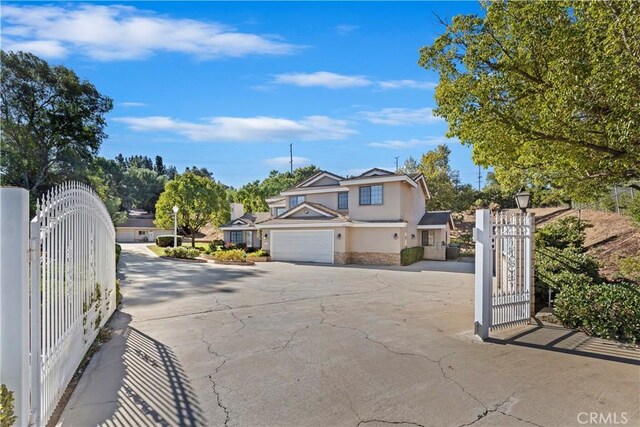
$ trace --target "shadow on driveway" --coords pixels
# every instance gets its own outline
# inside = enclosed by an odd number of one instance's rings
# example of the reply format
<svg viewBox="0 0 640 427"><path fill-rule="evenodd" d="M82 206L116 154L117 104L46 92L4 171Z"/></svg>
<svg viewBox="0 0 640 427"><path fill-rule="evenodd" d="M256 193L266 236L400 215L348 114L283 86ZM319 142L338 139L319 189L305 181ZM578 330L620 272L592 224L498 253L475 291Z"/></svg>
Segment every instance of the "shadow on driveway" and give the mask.
<svg viewBox="0 0 640 427"><path fill-rule="evenodd" d="M117 310L111 323L114 333L112 339L96 354L68 404L63 419L60 420L62 425L93 425L116 426L147 425L174 426L204 426L205 424L200 406L188 379L173 352L170 348L129 325L131 316ZM95 387L96 381L101 386Z"/></svg>
<svg viewBox="0 0 640 427"><path fill-rule="evenodd" d="M487 342L503 345L510 345L567 354L640 366L640 348L633 346L588 336L582 332L569 330L562 327L544 324L538 321L538 325L530 325L523 331L511 336L500 338L500 332L497 333L498 337L489 338Z"/></svg>

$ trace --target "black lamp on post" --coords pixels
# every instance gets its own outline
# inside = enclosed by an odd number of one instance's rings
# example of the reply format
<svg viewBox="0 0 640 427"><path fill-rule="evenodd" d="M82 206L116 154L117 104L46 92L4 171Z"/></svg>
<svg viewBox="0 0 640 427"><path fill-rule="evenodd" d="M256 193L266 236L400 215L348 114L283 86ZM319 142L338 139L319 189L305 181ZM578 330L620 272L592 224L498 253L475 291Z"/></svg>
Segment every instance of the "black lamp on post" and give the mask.
<svg viewBox="0 0 640 427"><path fill-rule="evenodd" d="M521 213L526 213L527 208L529 208L531 197L531 193L527 192L524 186L520 189L520 190L515 196L515 200L518 208L523 212Z"/></svg>

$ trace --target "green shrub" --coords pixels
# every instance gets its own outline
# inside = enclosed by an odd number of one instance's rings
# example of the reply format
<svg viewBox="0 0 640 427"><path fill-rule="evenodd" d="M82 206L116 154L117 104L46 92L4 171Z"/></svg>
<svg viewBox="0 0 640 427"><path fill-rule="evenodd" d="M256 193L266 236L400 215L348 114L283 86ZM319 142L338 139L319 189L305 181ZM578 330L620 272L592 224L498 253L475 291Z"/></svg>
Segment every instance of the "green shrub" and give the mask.
<svg viewBox="0 0 640 427"><path fill-rule="evenodd" d="M14 412L14 399L13 392L9 391L5 384L0 384L0 427L8 427L14 425L17 418Z"/></svg>
<svg viewBox="0 0 640 427"><path fill-rule="evenodd" d="M213 252L215 252L220 247L224 246L225 244L224 240L220 239L214 239L209 245L209 249Z"/></svg>
<svg viewBox="0 0 640 427"><path fill-rule="evenodd" d="M172 235L162 235L156 237L155 242L158 247L173 247L174 240L174 236ZM182 246L182 236L177 236L177 246Z"/></svg>
<svg viewBox="0 0 640 427"><path fill-rule="evenodd" d="M635 222L637 226L640 226L640 195L636 194L636 195L629 203L627 207L627 213Z"/></svg>
<svg viewBox="0 0 640 427"><path fill-rule="evenodd" d="M194 259L201 254L198 249L183 247L178 247L176 248L165 248L165 255L176 258L185 259Z"/></svg>
<svg viewBox="0 0 640 427"><path fill-rule="evenodd" d="M117 244L115 246L115 259L116 267L118 265L121 253L121 245Z"/></svg>
<svg viewBox="0 0 640 427"><path fill-rule="evenodd" d="M249 253L247 253L247 257L251 258L252 257L266 257L270 256L269 252L264 250L259 250Z"/></svg>
<svg viewBox="0 0 640 427"><path fill-rule="evenodd" d="M560 289L565 283L563 279L568 274L580 274L585 275L596 281L602 281L599 272L599 266L598 262L595 258L583 253L581 248L568 247L563 249L551 247L537 247L535 253L535 270L536 286L541 285L549 287L555 290Z"/></svg>
<svg viewBox="0 0 640 427"><path fill-rule="evenodd" d="M223 261L242 262L246 262L247 254L243 250L239 249L229 249L231 250L220 251L214 252L213 256L216 261Z"/></svg>
<svg viewBox="0 0 640 427"><path fill-rule="evenodd" d="M578 248L582 248L585 240L585 223L580 221L575 217L567 217L538 229L535 234L535 241L536 247L550 247L559 249L563 249L569 247Z"/></svg>
<svg viewBox="0 0 640 427"><path fill-rule="evenodd" d="M640 286L629 283L589 283L589 278L585 276L580 278L576 275L570 283L566 283L557 294L554 312L557 318L567 327L582 330L587 333L602 338L634 343L640 341Z"/></svg>
<svg viewBox="0 0 640 427"><path fill-rule="evenodd" d="M617 263L619 269L622 276L630 280L640 283L640 255L619 258Z"/></svg>
<svg viewBox="0 0 640 427"><path fill-rule="evenodd" d="M401 256L401 265L406 266L422 260L424 255L424 247L420 246L415 247L402 249L400 254Z"/></svg>

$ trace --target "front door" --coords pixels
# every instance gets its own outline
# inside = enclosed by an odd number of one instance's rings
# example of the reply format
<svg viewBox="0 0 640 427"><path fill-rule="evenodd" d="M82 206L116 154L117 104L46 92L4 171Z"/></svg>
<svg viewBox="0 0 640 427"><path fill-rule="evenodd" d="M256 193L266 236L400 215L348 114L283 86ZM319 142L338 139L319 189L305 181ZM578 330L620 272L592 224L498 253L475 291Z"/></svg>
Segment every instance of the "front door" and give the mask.
<svg viewBox="0 0 640 427"><path fill-rule="evenodd" d="M253 247L253 232L251 231L247 231L246 234L246 240L245 238L246 246L249 247Z"/></svg>

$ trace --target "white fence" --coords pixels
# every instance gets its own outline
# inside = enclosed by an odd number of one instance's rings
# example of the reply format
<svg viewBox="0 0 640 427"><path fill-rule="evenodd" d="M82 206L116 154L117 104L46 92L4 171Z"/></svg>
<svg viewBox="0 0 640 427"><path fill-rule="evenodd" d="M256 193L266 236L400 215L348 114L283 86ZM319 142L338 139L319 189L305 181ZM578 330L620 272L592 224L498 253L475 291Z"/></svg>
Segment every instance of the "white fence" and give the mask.
<svg viewBox="0 0 640 427"><path fill-rule="evenodd" d="M97 195L87 185L71 182L55 188L37 202L36 215L31 222L29 242L18 241L23 238L27 231L21 231L21 237L12 243L20 247L28 247L29 260L14 260L9 252L5 252L5 235L2 240L2 270L20 270L9 284L2 275L2 314L1 318L2 344L1 354L3 361L2 382L5 383L4 361L5 356L24 371L15 385L16 378L7 378L8 387L21 392L16 401L17 425L46 425L66 387L91 344L115 309L115 232L109 214ZM25 190L2 188L1 193L14 195L23 191L15 203L1 203L2 232L5 228L22 229L27 226L21 216L28 214L28 195ZM28 348L9 353L4 341L5 330L18 335L29 342ZM15 286L30 293L28 300L13 297L13 302L4 300L4 290ZM20 324L18 333L12 325L5 323L11 314L28 315L27 325Z"/></svg>
<svg viewBox="0 0 640 427"><path fill-rule="evenodd" d="M513 212L499 212L493 215L487 210L477 210L476 215L476 227L473 232L476 243L475 313L475 333L483 339L487 338L491 329L503 328L526 322L531 319L533 287L533 258L535 222L533 215Z"/></svg>

